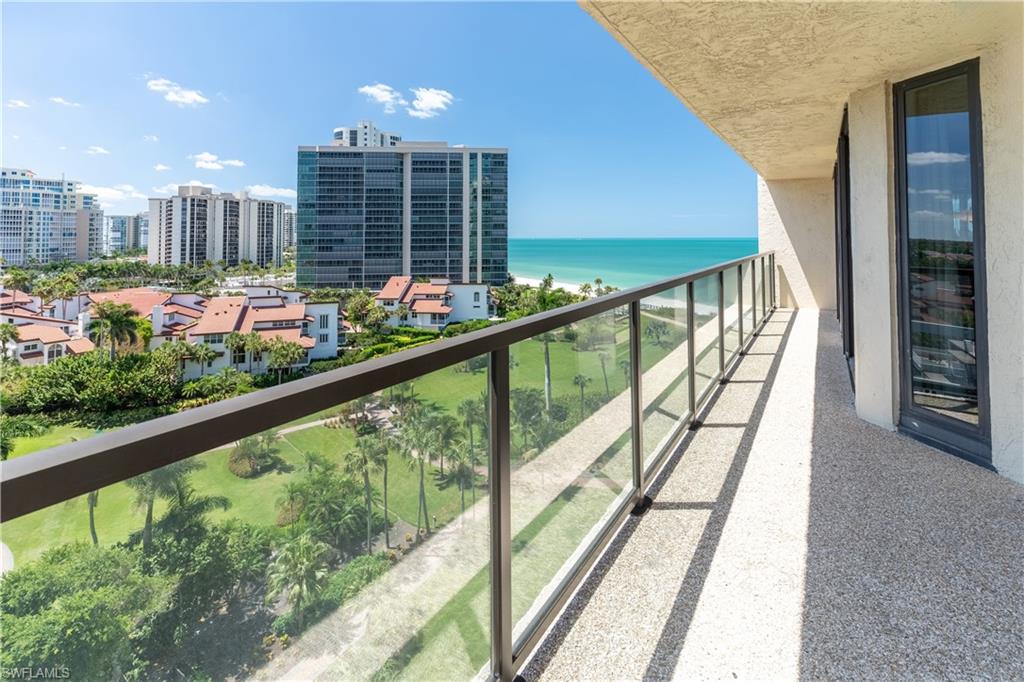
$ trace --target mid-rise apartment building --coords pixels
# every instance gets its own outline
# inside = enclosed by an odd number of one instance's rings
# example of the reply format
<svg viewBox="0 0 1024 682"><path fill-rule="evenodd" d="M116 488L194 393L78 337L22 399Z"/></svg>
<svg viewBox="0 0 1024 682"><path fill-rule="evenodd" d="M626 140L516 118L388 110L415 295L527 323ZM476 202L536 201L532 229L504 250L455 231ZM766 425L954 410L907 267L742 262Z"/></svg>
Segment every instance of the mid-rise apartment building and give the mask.
<svg viewBox="0 0 1024 682"><path fill-rule="evenodd" d="M354 146L336 141L328 145L298 147L297 284L303 287L381 288L393 276L447 279L456 283L478 282L499 286L507 281L508 150L504 148L452 147L444 142L412 142L399 140L388 146Z"/></svg>
<svg viewBox="0 0 1024 682"><path fill-rule="evenodd" d="M109 216L105 219L104 242L103 252L108 255L141 248L146 248L148 235L148 212L142 212L135 215L121 215Z"/></svg>
<svg viewBox="0 0 1024 682"><path fill-rule="evenodd" d="M43 263L65 260L85 260L104 251L104 228L103 213L95 195L81 192L79 182L63 179L49 179L37 177L33 171L24 169L4 168L0 170L0 257L5 265L22 265L33 261Z"/></svg>
<svg viewBox="0 0 1024 682"><path fill-rule="evenodd" d="M176 197L150 199L148 231L148 259L151 264L200 264L206 261L222 261L230 267L246 260L261 266L280 265L283 246L284 212L287 207L284 203L249 197L246 192L214 194L212 188L199 186L180 186Z"/></svg>

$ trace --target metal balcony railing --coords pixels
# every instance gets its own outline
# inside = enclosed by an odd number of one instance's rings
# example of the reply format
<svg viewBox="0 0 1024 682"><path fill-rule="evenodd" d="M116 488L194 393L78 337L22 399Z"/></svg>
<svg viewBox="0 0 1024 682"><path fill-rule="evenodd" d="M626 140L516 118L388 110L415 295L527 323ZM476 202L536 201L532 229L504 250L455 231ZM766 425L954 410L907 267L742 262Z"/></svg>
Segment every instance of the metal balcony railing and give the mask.
<svg viewBox="0 0 1024 682"><path fill-rule="evenodd" d="M10 460L0 465L0 518L4 523L211 450L246 437L483 356L488 358L486 375L488 484L487 520L489 615L489 670L494 679L509 680L520 669L570 595L630 512L641 514L649 503L644 491L688 429L698 426L698 416L777 304L774 252L764 252L673 278L611 294L260 391ZM579 379L581 422L571 436L582 439L604 423L617 438L614 444L597 440L604 453L624 452L620 486L614 474L590 465L579 468L615 491L613 499L597 512L593 526L546 583L526 598L513 593L514 540L522 544L513 527L516 475L513 459L512 371L516 369L511 348L586 321L606 321L612 344L629 344L620 363L626 381L618 403L610 390L605 357L600 358L609 411L588 413L584 390L587 380ZM543 472L521 488L541 500L547 500ZM670 415L665 428L653 432L650 419L657 410ZM678 344L660 338L669 322L679 329ZM542 462L546 472L557 471L559 461ZM620 413L625 430L620 434L612 416ZM656 406L652 391L665 398ZM545 382L551 383L549 365Z"/></svg>

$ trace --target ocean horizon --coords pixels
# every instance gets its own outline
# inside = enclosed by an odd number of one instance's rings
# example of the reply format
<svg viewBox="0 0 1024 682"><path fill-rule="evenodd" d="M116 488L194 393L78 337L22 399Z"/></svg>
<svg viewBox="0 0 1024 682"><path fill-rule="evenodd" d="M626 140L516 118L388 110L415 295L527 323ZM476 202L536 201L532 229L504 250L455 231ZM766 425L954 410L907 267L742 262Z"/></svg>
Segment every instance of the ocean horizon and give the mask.
<svg viewBox="0 0 1024 682"><path fill-rule="evenodd" d="M556 282L575 285L601 278L605 284L627 288L705 268L726 261L756 253L758 249L757 237L745 238L509 238L509 272L517 278L540 279L550 274Z"/></svg>

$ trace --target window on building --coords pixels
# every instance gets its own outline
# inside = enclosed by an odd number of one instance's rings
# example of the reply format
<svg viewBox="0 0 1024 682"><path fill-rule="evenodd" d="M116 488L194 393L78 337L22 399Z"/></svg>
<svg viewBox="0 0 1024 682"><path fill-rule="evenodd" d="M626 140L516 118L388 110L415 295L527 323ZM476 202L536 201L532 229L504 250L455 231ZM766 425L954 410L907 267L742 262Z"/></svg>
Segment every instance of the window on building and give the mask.
<svg viewBox="0 0 1024 682"><path fill-rule="evenodd" d="M327 343L329 340L329 335L324 333L318 335L318 342L321 343Z"/></svg>
<svg viewBox="0 0 1024 682"><path fill-rule="evenodd" d="M31 344L26 344L23 349L23 350L27 352L29 351L33 351L37 350L38 346L38 344L33 343Z"/></svg>
<svg viewBox="0 0 1024 682"><path fill-rule="evenodd" d="M319 319L320 329L327 329L329 325L329 314L320 314Z"/></svg>
<svg viewBox="0 0 1024 682"><path fill-rule="evenodd" d="M258 363L262 362L262 353L261 351L257 351L252 354L252 360L254 363Z"/></svg>
<svg viewBox="0 0 1024 682"><path fill-rule="evenodd" d="M205 335L205 342L209 344L220 344L224 342L224 334L212 334L210 335Z"/></svg>
<svg viewBox="0 0 1024 682"><path fill-rule="evenodd" d="M474 292L474 303L479 303L480 301L480 292Z"/></svg>
<svg viewBox="0 0 1024 682"><path fill-rule="evenodd" d="M232 363L237 365L245 362L245 351L240 349L235 349L232 354Z"/></svg>

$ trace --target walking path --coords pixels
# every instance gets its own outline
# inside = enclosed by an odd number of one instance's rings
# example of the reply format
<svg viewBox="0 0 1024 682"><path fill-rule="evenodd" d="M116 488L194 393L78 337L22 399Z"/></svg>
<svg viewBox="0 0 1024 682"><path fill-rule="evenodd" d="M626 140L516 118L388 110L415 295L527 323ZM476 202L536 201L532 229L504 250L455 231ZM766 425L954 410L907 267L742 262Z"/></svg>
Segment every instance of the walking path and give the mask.
<svg viewBox="0 0 1024 682"><path fill-rule="evenodd" d="M415 636L417 632L475 576L489 565L489 521L487 498L468 508L464 514L432 536L351 601L294 640L290 647L256 674L259 679L288 680L329 679L368 679ZM577 485L594 460L630 430L630 392L623 391L537 456L511 473L513 538L571 485ZM684 341L642 376L645 396L657 396L669 388L687 368L687 345ZM697 347L704 348L718 337L716 319L697 330ZM628 482L628 445L622 464L613 468L627 471L624 482ZM726 324L730 325L737 315L734 308L727 313ZM599 480L589 475L587 485L603 485Z"/></svg>

